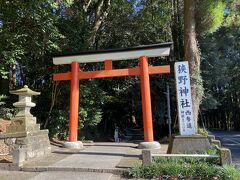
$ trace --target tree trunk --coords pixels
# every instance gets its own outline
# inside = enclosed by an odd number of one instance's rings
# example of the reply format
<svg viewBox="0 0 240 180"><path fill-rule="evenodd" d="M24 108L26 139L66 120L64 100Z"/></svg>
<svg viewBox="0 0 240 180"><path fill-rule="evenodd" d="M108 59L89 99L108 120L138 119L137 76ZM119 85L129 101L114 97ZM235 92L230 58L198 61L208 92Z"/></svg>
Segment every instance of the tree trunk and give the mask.
<svg viewBox="0 0 240 180"><path fill-rule="evenodd" d="M100 0L100 1L97 7L95 15L95 20L92 30L92 35L89 39L90 45L93 46L96 42L97 33L99 30L103 22L107 17L110 10L111 4L111 0Z"/></svg>
<svg viewBox="0 0 240 180"><path fill-rule="evenodd" d="M52 89L51 96L52 96L51 100L51 104L48 114L47 118L44 124L43 128L46 129L48 125L51 120L50 117L54 106L58 95L57 88L58 90L58 86L60 82L61 81L52 81Z"/></svg>
<svg viewBox="0 0 240 180"><path fill-rule="evenodd" d="M179 0L172 0L172 16L171 20L172 22L171 27L172 35L172 39L174 43L174 55L177 60L182 59L183 57L183 35L182 24L181 15L182 13L180 11L181 6L179 2Z"/></svg>
<svg viewBox="0 0 240 180"><path fill-rule="evenodd" d="M85 12L87 12L90 5L92 1L93 0L85 0L84 3L83 8Z"/></svg>
<svg viewBox="0 0 240 180"><path fill-rule="evenodd" d="M197 1L195 0L184 0L184 54L185 60L189 61L189 65L191 82L191 86L193 105L193 117L195 121L195 126L197 130L198 126L198 120L199 106L202 99L203 91L202 84L202 80L200 74L200 57L199 50L196 37L196 31L195 27L196 27L195 13L195 9Z"/></svg>

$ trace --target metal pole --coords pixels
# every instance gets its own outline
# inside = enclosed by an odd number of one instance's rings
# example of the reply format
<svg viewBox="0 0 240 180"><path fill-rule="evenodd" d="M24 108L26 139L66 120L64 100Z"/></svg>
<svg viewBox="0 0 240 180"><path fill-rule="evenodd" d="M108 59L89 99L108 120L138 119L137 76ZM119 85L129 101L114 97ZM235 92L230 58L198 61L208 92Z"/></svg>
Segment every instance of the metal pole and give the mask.
<svg viewBox="0 0 240 180"><path fill-rule="evenodd" d="M169 132L169 136L173 135L172 134L171 129L171 114L170 99L170 95L169 84L167 84L167 94L166 92L167 98L168 112L168 118Z"/></svg>

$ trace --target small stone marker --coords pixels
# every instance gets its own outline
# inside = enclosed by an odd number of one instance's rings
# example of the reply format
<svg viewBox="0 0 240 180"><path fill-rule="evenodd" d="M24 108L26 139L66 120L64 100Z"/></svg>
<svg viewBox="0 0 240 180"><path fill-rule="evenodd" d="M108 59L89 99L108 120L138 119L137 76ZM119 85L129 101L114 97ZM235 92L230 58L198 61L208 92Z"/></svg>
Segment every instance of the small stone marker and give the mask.
<svg viewBox="0 0 240 180"><path fill-rule="evenodd" d="M220 162L222 166L232 164L232 162L231 151L229 149L225 148L219 148L220 160Z"/></svg>
<svg viewBox="0 0 240 180"><path fill-rule="evenodd" d="M145 165L150 165L152 163L152 159L151 150L142 150L142 164Z"/></svg>

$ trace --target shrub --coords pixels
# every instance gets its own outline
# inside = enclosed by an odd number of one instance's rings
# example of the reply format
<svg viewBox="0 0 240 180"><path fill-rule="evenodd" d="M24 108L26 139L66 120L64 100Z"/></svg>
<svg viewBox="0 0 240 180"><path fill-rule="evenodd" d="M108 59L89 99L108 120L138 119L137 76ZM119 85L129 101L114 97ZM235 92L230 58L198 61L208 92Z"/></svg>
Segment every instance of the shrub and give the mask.
<svg viewBox="0 0 240 180"><path fill-rule="evenodd" d="M203 128L198 128L198 133L202 135L207 137L209 134L207 130Z"/></svg>
<svg viewBox="0 0 240 180"><path fill-rule="evenodd" d="M235 166L231 165L227 165L223 167L223 172L222 179L227 180L239 180L240 178L240 173L239 168L238 170Z"/></svg>
<svg viewBox="0 0 240 180"><path fill-rule="evenodd" d="M147 166L136 166L130 169L129 171L129 175L136 178L147 178L145 179L155 178L159 177L167 179L167 177L174 177L180 179L193 179L198 177L205 180L219 179L228 180L239 180L240 178L240 172L233 166L226 166L222 167L215 164L212 164L203 159L191 158L162 157L160 158L156 158L154 162L151 165Z"/></svg>
<svg viewBox="0 0 240 180"><path fill-rule="evenodd" d="M17 111L15 108L12 108L0 107L0 118L7 119L11 119Z"/></svg>
<svg viewBox="0 0 240 180"><path fill-rule="evenodd" d="M51 120L48 126L49 131L49 135L50 137L54 137L62 140L66 139L68 135L68 113L67 111L59 110L55 110L55 109L51 112L50 117Z"/></svg>
<svg viewBox="0 0 240 180"><path fill-rule="evenodd" d="M8 97L5 95L0 94L0 106L5 104L5 101L4 100Z"/></svg>

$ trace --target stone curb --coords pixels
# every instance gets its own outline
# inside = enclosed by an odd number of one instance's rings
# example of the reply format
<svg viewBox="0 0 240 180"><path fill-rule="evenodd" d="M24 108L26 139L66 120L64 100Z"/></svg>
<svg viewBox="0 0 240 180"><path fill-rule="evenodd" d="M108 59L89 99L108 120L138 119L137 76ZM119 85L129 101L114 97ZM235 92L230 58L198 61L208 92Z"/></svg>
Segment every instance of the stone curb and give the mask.
<svg viewBox="0 0 240 180"><path fill-rule="evenodd" d="M15 163L0 163L0 170L15 171L19 171L20 169L19 165Z"/></svg>
<svg viewBox="0 0 240 180"><path fill-rule="evenodd" d="M68 171L77 172L90 172L107 173L111 173L116 175L120 175L127 172L127 169L115 168L103 169L87 168L79 168L63 167L44 167L38 166L40 167L24 167L20 168L21 171L28 172L36 172L53 171L63 171L70 172Z"/></svg>

